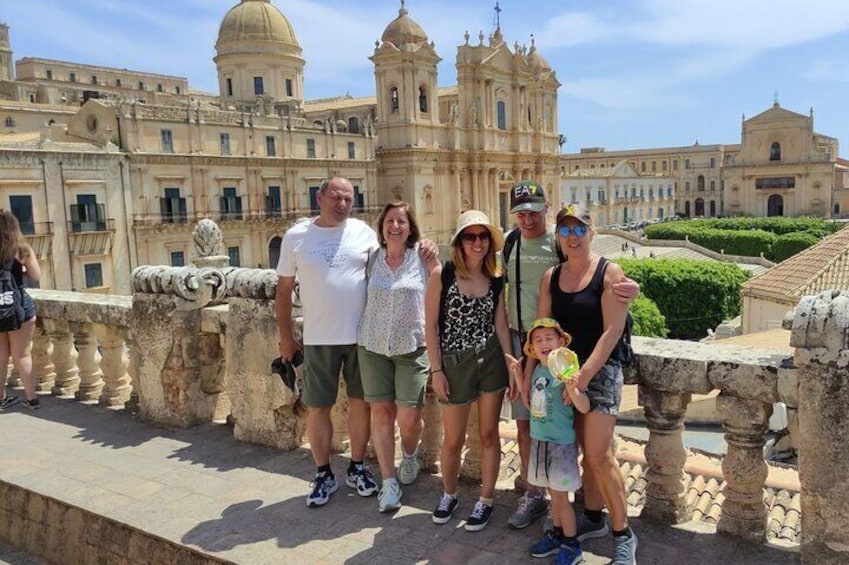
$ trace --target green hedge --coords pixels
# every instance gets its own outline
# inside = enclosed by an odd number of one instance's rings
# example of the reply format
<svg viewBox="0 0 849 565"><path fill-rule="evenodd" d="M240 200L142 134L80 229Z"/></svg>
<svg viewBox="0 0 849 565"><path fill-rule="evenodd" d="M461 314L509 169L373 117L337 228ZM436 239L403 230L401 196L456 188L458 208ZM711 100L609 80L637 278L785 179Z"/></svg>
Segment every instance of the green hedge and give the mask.
<svg viewBox="0 0 849 565"><path fill-rule="evenodd" d="M741 304L740 288L743 282L748 279L749 273L735 264L688 259L618 259L626 274L638 282L644 295L654 301L663 316L669 329L669 337L677 339L698 339L707 335L707 330L712 329L725 320L733 318L740 314Z"/></svg>
<svg viewBox="0 0 849 565"><path fill-rule="evenodd" d="M820 241L820 236L810 232L798 232L785 234L780 236L773 245L772 251L773 261L780 262L804 250Z"/></svg>
<svg viewBox="0 0 849 565"><path fill-rule="evenodd" d="M630 311L632 315L634 323L632 331L632 335L663 338L667 337L669 333L665 318L655 303L649 298L642 293L630 306Z"/></svg>
<svg viewBox="0 0 849 565"><path fill-rule="evenodd" d="M842 224L812 217L789 218L785 217L771 217L769 218L739 218L705 219L664 223L647 226L645 230L645 236L650 239L679 240L688 239L692 242L717 252L723 251L728 254L750 256L757 256L763 253L766 258L780 261L787 257L786 253L792 249L801 250L800 243L811 239L790 238L793 243L782 244L781 250L776 251L774 247L779 238L794 233L803 233L810 234L819 239L842 228Z"/></svg>

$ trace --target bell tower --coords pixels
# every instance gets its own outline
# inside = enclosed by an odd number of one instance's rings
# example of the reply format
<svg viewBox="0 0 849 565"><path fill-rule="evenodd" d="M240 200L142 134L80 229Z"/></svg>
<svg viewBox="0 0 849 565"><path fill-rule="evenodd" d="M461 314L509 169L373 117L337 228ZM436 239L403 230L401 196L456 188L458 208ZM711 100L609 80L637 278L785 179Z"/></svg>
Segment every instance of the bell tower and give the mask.
<svg viewBox="0 0 849 565"><path fill-rule="evenodd" d="M7 81L14 80L13 51L12 52L9 36L9 26L4 23L0 23L0 80Z"/></svg>

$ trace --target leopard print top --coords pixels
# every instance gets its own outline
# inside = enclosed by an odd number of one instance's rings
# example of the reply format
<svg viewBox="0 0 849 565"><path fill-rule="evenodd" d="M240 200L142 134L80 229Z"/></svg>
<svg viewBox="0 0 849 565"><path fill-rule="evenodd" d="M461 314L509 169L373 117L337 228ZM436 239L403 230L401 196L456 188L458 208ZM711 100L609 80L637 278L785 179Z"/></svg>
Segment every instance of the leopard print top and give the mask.
<svg viewBox="0 0 849 565"><path fill-rule="evenodd" d="M441 339L442 352L452 352L461 351L476 346L482 345L494 334L494 316L495 306L492 285L486 295L482 297L473 297L462 294L459 289L455 280L448 289L445 300L445 331Z"/></svg>

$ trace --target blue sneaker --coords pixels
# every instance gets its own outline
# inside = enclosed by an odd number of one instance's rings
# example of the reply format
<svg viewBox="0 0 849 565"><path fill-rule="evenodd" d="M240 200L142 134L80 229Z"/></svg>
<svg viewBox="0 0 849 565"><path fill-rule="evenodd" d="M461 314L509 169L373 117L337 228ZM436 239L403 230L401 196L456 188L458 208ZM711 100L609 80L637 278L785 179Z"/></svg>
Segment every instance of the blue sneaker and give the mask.
<svg viewBox="0 0 849 565"><path fill-rule="evenodd" d="M538 541L530 547L530 556L537 558L544 558L558 553L564 540L561 534L553 530L545 531L545 535Z"/></svg>
<svg viewBox="0 0 849 565"><path fill-rule="evenodd" d="M574 546L564 545L559 548L560 549L554 562L554 565L572 565L584 562L580 545Z"/></svg>
<svg viewBox="0 0 849 565"><path fill-rule="evenodd" d="M614 542L615 546L614 557L611 563L614 565L636 565L637 536L632 531L630 536L624 535L614 536Z"/></svg>

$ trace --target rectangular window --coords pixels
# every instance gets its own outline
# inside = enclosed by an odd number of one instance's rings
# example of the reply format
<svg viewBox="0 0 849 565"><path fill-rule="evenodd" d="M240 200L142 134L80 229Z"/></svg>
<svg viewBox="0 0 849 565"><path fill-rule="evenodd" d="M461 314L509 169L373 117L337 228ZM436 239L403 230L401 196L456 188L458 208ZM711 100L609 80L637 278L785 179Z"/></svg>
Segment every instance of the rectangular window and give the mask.
<svg viewBox="0 0 849 565"><path fill-rule="evenodd" d="M293 96L293 86L292 79L287 78L286 80L285 78L285 83L286 95L290 97Z"/></svg>
<svg viewBox="0 0 849 565"><path fill-rule="evenodd" d="M350 159L354 159L356 158L355 147L355 143L353 142L348 142L347 147L348 145L348 158Z"/></svg>
<svg viewBox="0 0 849 565"><path fill-rule="evenodd" d="M652 161L651 166L651 170L652 172L656 172L657 168L657 164L656 161Z"/></svg>
<svg viewBox="0 0 849 565"><path fill-rule="evenodd" d="M158 91L156 92L164 92L164 89L162 84L157 84L156 90Z"/></svg>
<svg viewBox="0 0 849 565"><path fill-rule="evenodd" d="M97 76L93 75L91 77L91 84L98 84L98 80Z"/></svg>
<svg viewBox="0 0 849 565"><path fill-rule="evenodd" d="M276 144L274 136L266 136L265 140L266 142L266 153L268 157L276 157Z"/></svg>
<svg viewBox="0 0 849 565"><path fill-rule="evenodd" d="M662 160L662 171L667 171L668 167L668 162L664 160L663 162Z"/></svg>
<svg viewBox="0 0 849 565"><path fill-rule="evenodd" d="M640 162L640 168L641 172L646 172L646 163L644 162Z"/></svg>
<svg viewBox="0 0 849 565"><path fill-rule="evenodd" d="M73 72L72 71L69 75L69 81L72 82L76 82L76 74Z"/></svg>
<svg viewBox="0 0 849 565"><path fill-rule="evenodd" d="M181 267L185 266L185 259L183 251L175 251L170 253L170 263L172 267Z"/></svg>
<svg viewBox="0 0 849 565"><path fill-rule="evenodd" d="M315 140L311 138L306 139L307 158L316 158Z"/></svg>
<svg viewBox="0 0 849 565"><path fill-rule="evenodd" d="M506 105L504 101L497 101L497 125L498 129L505 130L506 128Z"/></svg>
<svg viewBox="0 0 849 565"><path fill-rule="evenodd" d="M318 186L309 186L310 208L311 212L318 212L319 208L317 198L318 191L320 187Z"/></svg>
<svg viewBox="0 0 849 565"><path fill-rule="evenodd" d="M162 129L160 133L161 135L161 151L164 153L174 153L172 132L170 129Z"/></svg>
<svg viewBox="0 0 849 565"><path fill-rule="evenodd" d="M103 287L102 264L101 263L84 264L86 288Z"/></svg>
<svg viewBox="0 0 849 565"><path fill-rule="evenodd" d="M226 81L226 86L227 96L232 97L233 95L233 85L232 78L227 78Z"/></svg>
<svg viewBox="0 0 849 565"><path fill-rule="evenodd" d="M138 89L141 90L145 90L145 83L141 81L139 81L138 84Z"/></svg>
<svg viewBox="0 0 849 565"><path fill-rule="evenodd" d="M354 191L353 208L356 210L362 210L364 207L364 196L359 190L359 188L356 184L354 187Z"/></svg>
<svg viewBox="0 0 849 565"><path fill-rule="evenodd" d="M282 212L281 191L280 186L269 186L266 198L266 212L268 216L275 217L279 217Z"/></svg>
<svg viewBox="0 0 849 565"><path fill-rule="evenodd" d="M237 195L236 188L232 187L225 187L223 190L223 195L220 200L220 207L222 215L222 219L237 220L242 220L242 198Z"/></svg>
<svg viewBox="0 0 849 565"><path fill-rule="evenodd" d="M602 203L605 201L605 192L601 190L599 190L598 193L598 200L601 204Z"/></svg>
<svg viewBox="0 0 849 565"><path fill-rule="evenodd" d="M713 157L711 157L710 160L710 168L715 168L716 164L716 159Z"/></svg>
<svg viewBox="0 0 849 565"><path fill-rule="evenodd" d="M119 78L117 78L116 81L116 87L121 87L122 85L122 80Z"/></svg>
<svg viewBox="0 0 849 565"><path fill-rule="evenodd" d="M53 80L53 75L52 70L48 69L46 71L46 79L49 80Z"/></svg>
<svg viewBox="0 0 849 565"><path fill-rule="evenodd" d="M254 89L254 95L264 95L264 88L263 77L253 77Z"/></svg>
<svg viewBox="0 0 849 565"><path fill-rule="evenodd" d="M27 195L10 195L9 199L10 203L10 209L12 213L19 221L21 231L24 235L35 234L35 226L33 218L33 214L32 197Z"/></svg>
<svg viewBox="0 0 849 565"><path fill-rule="evenodd" d="M690 159L685 159L685 169L689 169L691 168L691 164Z"/></svg>
<svg viewBox="0 0 849 565"><path fill-rule="evenodd" d="M240 249L237 245L233 247L228 247L227 251L229 258L231 267L241 267L240 254Z"/></svg>
<svg viewBox="0 0 849 565"><path fill-rule="evenodd" d="M180 93L181 95L181 90L180 86L175 86L175 93L179 95Z"/></svg>
<svg viewBox="0 0 849 565"><path fill-rule="evenodd" d="M716 189L716 182L715 180L711 180L710 183L710 189L711 191L715 191Z"/></svg>
<svg viewBox="0 0 849 565"><path fill-rule="evenodd" d="M230 138L229 133L220 133L220 151L221 155L231 155L230 144Z"/></svg>
<svg viewBox="0 0 849 565"><path fill-rule="evenodd" d="M187 213L186 198L180 196L180 188L164 188L164 197L160 199L160 203L162 219L163 223L185 223L187 220Z"/></svg>
<svg viewBox="0 0 849 565"><path fill-rule="evenodd" d="M78 194L76 199L78 203L70 205L71 227L72 232L83 232L106 231L105 206L97 203L96 195L92 194Z"/></svg>
<svg viewBox="0 0 849 565"><path fill-rule="evenodd" d="M678 161L676 158L672 163L672 167L673 171L677 171L678 169Z"/></svg>

